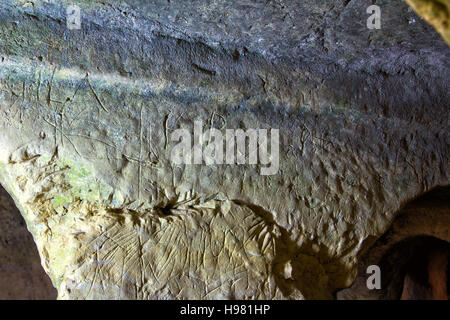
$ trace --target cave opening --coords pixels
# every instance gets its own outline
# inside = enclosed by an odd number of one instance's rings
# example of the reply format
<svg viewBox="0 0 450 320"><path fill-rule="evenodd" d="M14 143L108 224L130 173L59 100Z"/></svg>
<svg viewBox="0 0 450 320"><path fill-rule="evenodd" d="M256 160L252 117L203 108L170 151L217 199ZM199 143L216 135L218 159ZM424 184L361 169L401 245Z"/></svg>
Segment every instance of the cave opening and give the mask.
<svg viewBox="0 0 450 320"><path fill-rule="evenodd" d="M383 256L380 262L380 266L381 270L385 270L382 280L382 287L387 288L386 298L390 299L413 300L447 300L450 294L449 270L450 244L443 240L430 236L415 236L401 241L389 249Z"/></svg>
<svg viewBox="0 0 450 320"><path fill-rule="evenodd" d="M448 300L450 293L450 238L448 226L450 225L450 186L444 186L435 188L409 202L397 213L396 217L386 232L364 251L361 255L356 278L351 287L336 292L337 299L344 300ZM373 265L378 266L381 274L381 288L368 288L367 281L370 275L367 270Z"/></svg>
<svg viewBox="0 0 450 320"><path fill-rule="evenodd" d="M0 185L0 300L21 300L25 299L40 300L54 300L57 296L57 292L43 268L36 245L31 234L28 230L25 221L8 192Z"/></svg>

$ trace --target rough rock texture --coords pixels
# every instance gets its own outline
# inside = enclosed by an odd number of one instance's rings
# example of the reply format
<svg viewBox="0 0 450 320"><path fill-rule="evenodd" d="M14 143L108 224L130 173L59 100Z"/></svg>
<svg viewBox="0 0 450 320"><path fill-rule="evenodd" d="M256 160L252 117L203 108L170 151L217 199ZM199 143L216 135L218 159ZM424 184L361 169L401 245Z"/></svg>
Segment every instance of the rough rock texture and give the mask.
<svg viewBox="0 0 450 320"><path fill-rule="evenodd" d="M357 271L358 254L386 231L398 211L406 202L439 185L449 185L449 48L436 32L399 1L382 1L382 29L368 30L366 9L373 1L210 1L206 6L200 1L156 1L149 4L143 1L5 1L0 2L0 180L13 196L35 238L44 266L58 291L58 298L182 299L187 298L277 298L332 298L335 290L351 285ZM280 168L276 175L260 176L261 165L174 165L169 157L174 144L169 137L176 128L192 129L194 121L203 121L204 128L233 129L280 129ZM78 2L82 12L82 30L67 30L65 22L66 6Z"/></svg>
<svg viewBox="0 0 450 320"><path fill-rule="evenodd" d="M25 222L19 212L13 201L6 191L0 185L0 299L56 299L57 293L41 266L39 255L32 237L25 226Z"/></svg>
<svg viewBox="0 0 450 320"><path fill-rule="evenodd" d="M337 298L344 300L359 300L399 299L402 292L403 281L405 274L404 268L410 267L408 259L415 251L432 239L441 240L442 243L446 243L447 251L450 246L450 187L436 189L410 203L402 209L389 229L376 243L365 252L361 260L357 277L352 286L337 293ZM380 290L369 290L366 285L367 275L366 270L369 265L380 265L381 272L382 286ZM428 249L421 253L425 261L428 254L433 254L432 250ZM397 246L400 250L394 250Z"/></svg>
<svg viewBox="0 0 450 320"><path fill-rule="evenodd" d="M450 0L406 0L416 12L418 12L420 16L424 17L429 23L433 25L446 41L450 45Z"/></svg>

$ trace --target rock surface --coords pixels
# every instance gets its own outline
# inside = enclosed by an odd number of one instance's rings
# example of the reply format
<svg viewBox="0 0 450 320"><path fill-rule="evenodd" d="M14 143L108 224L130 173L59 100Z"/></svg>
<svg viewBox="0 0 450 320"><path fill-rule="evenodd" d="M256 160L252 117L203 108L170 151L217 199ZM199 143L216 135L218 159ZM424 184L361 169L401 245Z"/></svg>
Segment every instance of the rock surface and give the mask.
<svg viewBox="0 0 450 320"><path fill-rule="evenodd" d="M407 4L408 3L417 11L419 15L426 19L429 23L433 25L446 41L450 45L450 0L407 0Z"/></svg>
<svg viewBox="0 0 450 320"><path fill-rule="evenodd" d="M449 204L450 194L450 188L438 188L411 202L401 210L387 232L372 246L362 255L357 278L350 288L342 290L337 293L337 298L344 300L362 300L399 299L402 292L402 280L405 275L404 269L410 267L408 259L425 244L434 239L432 243L440 241L450 248L450 208ZM382 285L380 290L369 290L366 285L367 277L366 269L371 265L379 265L381 272ZM421 253L423 260L426 260L428 254L433 253L428 247L426 251Z"/></svg>
<svg viewBox="0 0 450 320"><path fill-rule="evenodd" d="M0 185L0 299L55 299L57 295L56 289L52 285L48 277L41 266L40 259L36 246L31 235L26 228L25 222L20 214L13 201L6 191Z"/></svg>
<svg viewBox="0 0 450 320"><path fill-rule="evenodd" d="M368 30L366 9L373 1L212 1L205 5L183 1L100 1L6 1L0 2L0 180L15 199L35 239L46 271L50 276L60 298L163 299L180 298L318 299L331 298L336 290L350 285L357 273L358 254L386 231L399 209L411 199L437 186L449 184L450 137L449 132L449 48L436 32L399 1L383 1L382 29ZM171 160L171 134L180 127L192 131L195 121L202 121L205 129L280 129L280 168L275 175L260 175L262 165L174 165ZM82 8L82 29L73 31L66 27L66 6L76 3Z"/></svg>

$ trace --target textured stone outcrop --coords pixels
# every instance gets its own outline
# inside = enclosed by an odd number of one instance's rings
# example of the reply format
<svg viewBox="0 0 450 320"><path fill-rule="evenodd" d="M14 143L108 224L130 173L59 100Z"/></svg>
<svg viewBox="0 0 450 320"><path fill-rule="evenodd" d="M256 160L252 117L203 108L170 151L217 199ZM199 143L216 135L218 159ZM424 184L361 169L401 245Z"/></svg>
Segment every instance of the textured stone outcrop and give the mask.
<svg viewBox="0 0 450 320"><path fill-rule="evenodd" d="M449 49L433 28L422 21L401 1L384 1L382 27L379 31L366 29L366 9L373 1L213 1L207 6L195 2L81 1L82 27L79 31L66 28L66 7L74 1L34 1L30 4L9 0L0 2L0 180L14 198L36 242L44 265L61 298L179 299L190 298L266 298L332 298L335 290L351 285L357 272L358 254L387 230L399 209L411 199L437 186L449 185ZM191 131L195 121L202 121L205 129L280 129L280 167L276 175L260 175L261 165L175 165L171 160L171 134L180 127Z"/></svg>

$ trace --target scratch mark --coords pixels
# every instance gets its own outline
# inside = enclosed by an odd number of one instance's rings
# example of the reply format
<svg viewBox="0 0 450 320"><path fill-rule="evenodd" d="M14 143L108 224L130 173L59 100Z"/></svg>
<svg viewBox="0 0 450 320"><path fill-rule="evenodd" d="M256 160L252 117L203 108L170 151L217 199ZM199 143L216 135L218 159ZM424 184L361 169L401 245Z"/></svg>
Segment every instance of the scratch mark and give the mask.
<svg viewBox="0 0 450 320"><path fill-rule="evenodd" d="M89 86L89 87L93 94L96 100L105 112L109 113L108 109L105 107L99 98L92 86L87 76L86 79L86 80Z"/></svg>

